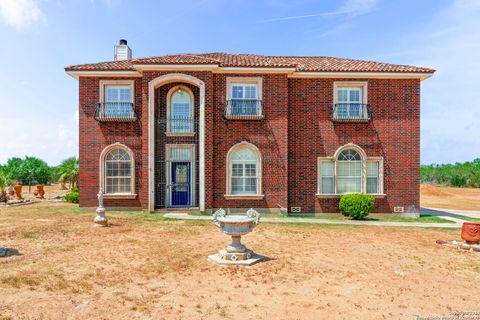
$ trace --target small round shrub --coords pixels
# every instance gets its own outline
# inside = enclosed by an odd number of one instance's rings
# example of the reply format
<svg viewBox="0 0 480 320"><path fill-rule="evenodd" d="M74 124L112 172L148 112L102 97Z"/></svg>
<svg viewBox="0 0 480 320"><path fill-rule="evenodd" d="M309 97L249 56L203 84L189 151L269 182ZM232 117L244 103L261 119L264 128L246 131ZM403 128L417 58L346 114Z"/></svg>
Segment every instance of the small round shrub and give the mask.
<svg viewBox="0 0 480 320"><path fill-rule="evenodd" d="M346 194L341 196L339 204L339 208L343 215L349 217L353 219L363 219L369 215L374 207L375 203L375 200L373 196L365 194Z"/></svg>
<svg viewBox="0 0 480 320"><path fill-rule="evenodd" d="M75 188L69 192L65 195L65 199L67 202L74 203L79 203L79 189L77 188Z"/></svg>

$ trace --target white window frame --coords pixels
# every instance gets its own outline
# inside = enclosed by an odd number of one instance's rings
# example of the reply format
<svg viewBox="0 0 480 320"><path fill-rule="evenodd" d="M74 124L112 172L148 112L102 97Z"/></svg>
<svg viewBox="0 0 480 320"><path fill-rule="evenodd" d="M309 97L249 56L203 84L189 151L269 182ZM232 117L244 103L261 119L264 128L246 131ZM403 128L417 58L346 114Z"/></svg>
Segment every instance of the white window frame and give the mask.
<svg viewBox="0 0 480 320"><path fill-rule="evenodd" d="M254 145L248 142L244 141L231 147L227 154L226 159L226 193L224 196L226 200L234 200L238 199L253 200L260 200L264 198L262 191L262 156L259 149ZM254 152L257 157L256 166L257 184L256 193L252 194L232 194L232 163L231 157L236 150L247 148Z"/></svg>
<svg viewBox="0 0 480 320"><path fill-rule="evenodd" d="M361 89L361 93L362 95L360 103L364 104L368 104L368 82L362 81L335 81L334 84L333 93L333 97L334 105L338 103L338 90L341 89L348 88L346 89L359 88Z"/></svg>
<svg viewBox="0 0 480 320"><path fill-rule="evenodd" d="M226 81L227 85L227 90L226 94L227 100L232 100L232 94L233 86L236 85L255 85L257 88L257 95L256 99L258 100L262 100L263 94L263 78L259 77L227 77Z"/></svg>
<svg viewBox="0 0 480 320"><path fill-rule="evenodd" d="M167 99L167 125L165 134L168 136L195 136L194 113L194 107L195 109L194 101L195 103L194 95L191 89L183 85L179 85L173 87L168 91L166 99ZM190 126L191 132L171 132L171 122L172 106L173 108L172 101L172 97L175 92L179 90L179 89L185 91L190 97L190 116L191 122Z"/></svg>
<svg viewBox="0 0 480 320"><path fill-rule="evenodd" d="M100 80L99 83L99 102L101 103L105 103L106 98L105 100L106 88L108 86L129 86L131 89L131 103L134 103L135 96L135 92L134 87L135 80Z"/></svg>
<svg viewBox="0 0 480 320"><path fill-rule="evenodd" d="M195 190L196 183L195 179L196 175L195 169L196 149L196 144L165 144L165 158L169 164L174 161L183 162L190 162L190 179L191 187L190 198L191 196L190 202L193 206L195 197L196 188ZM191 149L191 157L188 159L176 159L171 156L172 149ZM166 169L166 180L168 184L171 180L171 165L168 165ZM165 190L166 205L169 206L171 205L170 201L171 199L169 190Z"/></svg>
<svg viewBox="0 0 480 320"><path fill-rule="evenodd" d="M338 157L340 153L344 150L348 149L352 149L359 153L361 157L362 165L362 183L361 192L366 194L367 188L367 184L366 163L369 161L373 161L378 162L378 192L370 195L377 197L384 197L384 157L368 157L362 148L352 143L343 146L338 149L333 157L317 157L317 197L322 198L336 198L342 196L337 191L337 181L338 177L337 170ZM332 194L322 193L322 170L321 166L323 162L328 162L333 163L334 169L334 193Z"/></svg>
<svg viewBox="0 0 480 320"><path fill-rule="evenodd" d="M130 148L123 144L117 142L104 148L101 153L99 159L99 164L100 170L99 175L99 183L100 187L105 199L133 199L137 197L137 195L135 192L135 171L136 171L134 154ZM131 184L130 193L106 193L106 156L113 150L118 148L125 151L129 154L131 161Z"/></svg>

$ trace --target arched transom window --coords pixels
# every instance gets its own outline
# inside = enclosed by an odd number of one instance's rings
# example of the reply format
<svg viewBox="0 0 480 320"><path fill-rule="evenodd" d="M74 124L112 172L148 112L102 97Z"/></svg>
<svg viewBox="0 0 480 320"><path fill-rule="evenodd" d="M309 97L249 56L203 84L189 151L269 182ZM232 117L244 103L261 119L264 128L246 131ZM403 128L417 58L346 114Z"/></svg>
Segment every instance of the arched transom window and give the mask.
<svg viewBox="0 0 480 320"><path fill-rule="evenodd" d="M329 195L352 193L383 194L383 157L367 157L364 151L359 147L352 144L348 144L337 151L335 157L322 157L318 158L318 173L319 177L318 186L318 194Z"/></svg>
<svg viewBox="0 0 480 320"><path fill-rule="evenodd" d="M169 115L170 119L169 124L169 132L186 133L193 132L193 94L188 88L180 86L172 89L174 93L170 92L170 106Z"/></svg>
<svg viewBox="0 0 480 320"><path fill-rule="evenodd" d="M131 154L124 148L119 146L108 149L104 156L104 192L107 194L129 194L133 193L133 160Z"/></svg>
<svg viewBox="0 0 480 320"><path fill-rule="evenodd" d="M228 173L229 185L227 193L231 195L259 195L261 192L261 158L258 149L252 145L248 144L239 144L233 148L229 153L228 164Z"/></svg>

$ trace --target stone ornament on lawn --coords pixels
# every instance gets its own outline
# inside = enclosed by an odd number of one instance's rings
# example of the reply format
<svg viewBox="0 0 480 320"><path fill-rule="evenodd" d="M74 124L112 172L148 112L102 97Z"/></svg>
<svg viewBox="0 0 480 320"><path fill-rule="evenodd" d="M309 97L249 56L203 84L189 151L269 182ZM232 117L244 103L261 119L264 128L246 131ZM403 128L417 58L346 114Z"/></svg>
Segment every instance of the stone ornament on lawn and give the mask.
<svg viewBox="0 0 480 320"><path fill-rule="evenodd" d="M209 260L215 263L223 265L227 265L231 264L236 265L251 265L264 259L264 257L255 254L241 243L241 236L250 233L258 224L260 220L260 215L255 209L249 209L246 214L246 216L240 215L227 215L225 209L218 209L213 215L213 223L224 233L231 236L232 240L231 244L224 249L220 250L217 254L209 256Z"/></svg>
<svg viewBox="0 0 480 320"><path fill-rule="evenodd" d="M98 208L96 210L97 215L96 216L94 220L94 226L97 227L106 227L108 224L108 220L105 214L106 210L103 204L103 194L102 190L100 190L97 196L99 204Z"/></svg>

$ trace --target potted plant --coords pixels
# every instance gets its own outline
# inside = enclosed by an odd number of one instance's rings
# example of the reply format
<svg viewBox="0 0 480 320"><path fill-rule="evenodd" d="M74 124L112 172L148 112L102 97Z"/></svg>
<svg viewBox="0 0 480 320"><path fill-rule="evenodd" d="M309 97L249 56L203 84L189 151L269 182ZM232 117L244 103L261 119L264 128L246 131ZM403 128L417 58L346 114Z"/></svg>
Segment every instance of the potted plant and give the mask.
<svg viewBox="0 0 480 320"><path fill-rule="evenodd" d="M9 184L7 175L3 172L0 171L0 202L7 202L7 194L6 189L8 185Z"/></svg>

